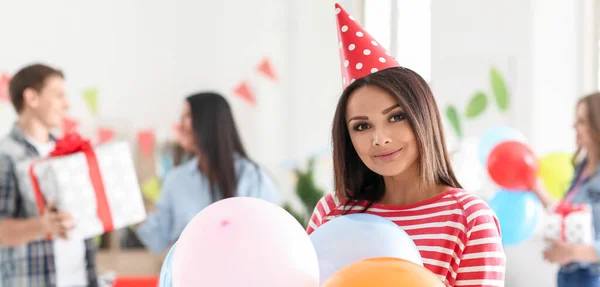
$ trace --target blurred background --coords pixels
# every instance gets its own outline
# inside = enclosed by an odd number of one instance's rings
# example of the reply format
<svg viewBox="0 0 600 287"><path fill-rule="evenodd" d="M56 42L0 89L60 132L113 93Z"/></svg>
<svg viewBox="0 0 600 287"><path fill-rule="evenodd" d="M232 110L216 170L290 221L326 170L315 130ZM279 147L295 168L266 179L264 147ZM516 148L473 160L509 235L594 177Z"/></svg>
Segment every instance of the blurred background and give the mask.
<svg viewBox="0 0 600 287"><path fill-rule="evenodd" d="M252 158L268 169L282 193L282 202L290 202L298 208L302 205L295 193L298 176L292 170L297 167L305 169L310 158L314 158L314 185L325 191L333 190L330 148L330 129L336 102L342 88L333 0L282 1L258 0L185 1L131 1L0 0L0 74L8 77L22 66L35 62L43 62L64 70L71 104L70 119L65 124L77 127L82 134L100 141L111 139L127 140L135 152L139 180L147 197L157 197L162 177L177 163L175 129L185 97L197 91L214 90L225 95L232 107L243 140ZM466 152L487 129L508 125L524 134L534 153L540 156L554 152L572 152L576 149L572 126L577 98L598 89L599 70L600 3L596 0L563 1L557 0L340 0L340 4L405 66L414 70L429 81L445 120L446 135L460 179L467 189L488 200L496 190L478 162L477 151ZM158 274L162 259L145 251L130 232L121 229L98 240L102 250L98 258L101 270L133 275ZM507 286L554 286L556 266L543 262L541 253L544 246L541 235L535 234L517 245L507 246ZM0 77L0 134L6 134L17 117L6 94L7 82Z"/></svg>

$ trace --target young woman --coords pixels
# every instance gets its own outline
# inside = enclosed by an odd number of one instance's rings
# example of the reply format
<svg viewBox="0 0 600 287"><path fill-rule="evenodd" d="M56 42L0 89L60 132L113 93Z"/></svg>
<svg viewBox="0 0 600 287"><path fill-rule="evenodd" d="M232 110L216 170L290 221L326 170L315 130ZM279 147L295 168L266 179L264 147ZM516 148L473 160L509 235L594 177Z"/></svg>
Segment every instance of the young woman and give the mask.
<svg viewBox="0 0 600 287"><path fill-rule="evenodd" d="M573 286L584 287L600 286L600 239L600 191L600 171L598 167L600 163L600 93L594 93L581 99L576 106L576 120L574 125L578 150L575 156L576 170L572 184L562 202L578 204L587 204L591 206L593 215L592 219L596 235L596 241L593 246L579 245L553 240L548 240L549 246L544 252L544 259L561 265L558 275L558 287L569 287ZM548 209L556 204L540 182L534 192ZM581 154L584 158L579 161Z"/></svg>
<svg viewBox="0 0 600 287"><path fill-rule="evenodd" d="M346 86L337 106L332 130L335 186L335 194L328 194L317 204L307 230L309 234L334 217L352 213L363 212L378 215L391 220L404 229L416 244L422 256L425 267L434 273L448 286L504 286L505 255L502 247L498 222L493 212L484 201L463 190L453 174L445 144L441 120L435 100L428 85L417 73L402 67L372 40L370 36L337 5L340 45L342 50L343 74Z"/></svg>
<svg viewBox="0 0 600 287"><path fill-rule="evenodd" d="M279 193L263 169L249 159L239 137L229 104L223 97L215 93L200 93L188 97L183 111L180 144L187 151L193 151L194 158L172 170L165 179L156 212L149 215L147 221L137 228L136 232L141 241L152 251L158 253L165 250L176 241L188 222L205 207L221 199L237 196L246 196L262 198L278 204Z"/></svg>

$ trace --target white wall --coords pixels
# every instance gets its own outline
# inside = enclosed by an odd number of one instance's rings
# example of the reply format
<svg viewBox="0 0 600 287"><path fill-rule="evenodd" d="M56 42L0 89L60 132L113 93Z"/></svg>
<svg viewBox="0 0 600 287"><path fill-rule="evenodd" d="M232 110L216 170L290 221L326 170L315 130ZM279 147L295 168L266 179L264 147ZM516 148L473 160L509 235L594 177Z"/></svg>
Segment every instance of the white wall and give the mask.
<svg viewBox="0 0 600 287"><path fill-rule="evenodd" d="M584 6L580 1L540 0L523 1L519 0L493 1L461 0L432 1L432 79L434 90L442 108L447 104L455 104L459 109L465 107L469 98L478 90L485 91L490 97L489 69L491 65L496 66L504 75L511 93L510 111L505 114L499 113L492 98L487 110L479 120L462 122L466 136L481 134L486 128L496 125L510 125L522 131L527 137L531 146L539 156L552 151L572 151L574 147L574 138L571 126L573 121L575 102L584 92L582 77L584 70L582 48L584 36L582 31ZM506 286L514 287L525 286L555 286L556 266L543 262L541 253L545 245L539 233L521 245L506 247L507 259L507 275Z"/></svg>
<svg viewBox="0 0 600 287"><path fill-rule="evenodd" d="M251 155L273 173L286 196L292 191L293 183L288 170L281 167L281 162L292 158L302 163L306 157L318 151L329 150L331 124L336 101L341 91L336 25L332 1L272 1L268 0L248 1L225 0L221 1L106 1L94 2L12 0L0 2L0 33L3 43L0 55L0 71L14 72L23 65L38 61L57 66L65 71L72 108L71 115L81 121L83 133L92 137L98 124L116 129L121 138L134 141L137 129L154 128L160 141L171 136L171 127L177 121L183 99L193 91L216 90L226 95L232 106L244 141ZM233 90L240 80L248 80L257 95L258 104L255 108L234 95ZM82 89L96 86L99 90L99 114L97 118L92 117L80 95ZM256 66L263 57L270 57L281 81L276 83L256 73ZM0 132L6 134L15 118L10 103L0 103ZM328 190L332 189L330 162L320 163L319 184ZM351 13L355 8L354 1L341 1Z"/></svg>

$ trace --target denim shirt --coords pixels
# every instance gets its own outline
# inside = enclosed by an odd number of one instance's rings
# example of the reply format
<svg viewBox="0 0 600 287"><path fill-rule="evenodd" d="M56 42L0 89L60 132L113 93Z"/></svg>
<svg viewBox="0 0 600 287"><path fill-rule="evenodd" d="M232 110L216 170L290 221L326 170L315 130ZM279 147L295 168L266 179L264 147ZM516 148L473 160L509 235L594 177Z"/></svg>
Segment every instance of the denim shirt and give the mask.
<svg viewBox="0 0 600 287"><path fill-rule="evenodd" d="M586 159L577 165L573 179L565 198L568 198L571 193L576 192L567 202L577 204L588 204L592 210L592 218L595 235L594 249L600 258L600 164L596 169L595 173L589 177L582 180L578 188L576 188L577 182L581 177L585 166L588 160ZM574 271L581 268L588 269L595 274L600 275L600 263L574 262L561 267L562 271L567 272Z"/></svg>
<svg viewBox="0 0 600 287"><path fill-rule="evenodd" d="M164 181L160 197L156 205L157 211L148 215L147 221L136 229L137 236L147 248L155 253L161 253L176 241L186 226L196 214L220 198L213 199L210 190L210 180L198 170L198 160L194 158L170 171ZM238 182L236 190L236 196L252 197L264 199L275 204L279 204L279 192L267 174L265 170L244 158L236 156L235 167L238 177Z"/></svg>

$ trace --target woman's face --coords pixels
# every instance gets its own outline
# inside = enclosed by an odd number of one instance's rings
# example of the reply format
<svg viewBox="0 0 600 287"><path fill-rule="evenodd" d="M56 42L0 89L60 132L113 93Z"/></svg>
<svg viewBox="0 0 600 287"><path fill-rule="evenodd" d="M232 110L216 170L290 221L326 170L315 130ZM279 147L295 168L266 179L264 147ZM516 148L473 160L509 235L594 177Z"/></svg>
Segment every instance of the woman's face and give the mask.
<svg viewBox="0 0 600 287"><path fill-rule="evenodd" d="M181 116L179 131L179 143L184 150L188 152L192 152L195 150L194 139L194 134L192 124L192 118L190 104L186 101L183 108Z"/></svg>
<svg viewBox="0 0 600 287"><path fill-rule="evenodd" d="M594 146L593 142L591 138L590 128L590 124L588 118L588 107L583 103L577 104L576 113L576 120L574 124L576 135L576 139L577 145L583 148L588 149Z"/></svg>
<svg viewBox="0 0 600 287"><path fill-rule="evenodd" d="M418 147L414 133L406 115L393 97L384 90L375 86L365 86L358 89L351 94L347 104L346 121L352 143L358 155L364 164L372 171L383 176L395 176L401 174L410 168L416 167L418 156Z"/></svg>

